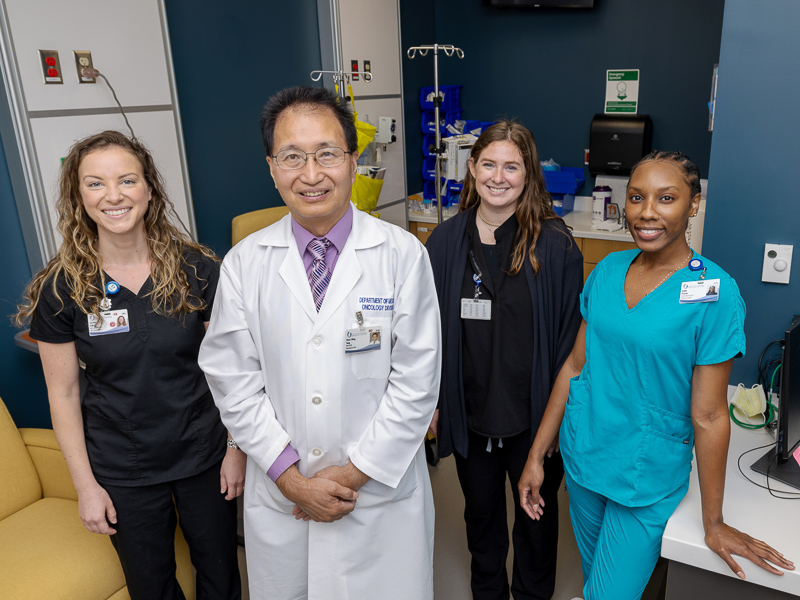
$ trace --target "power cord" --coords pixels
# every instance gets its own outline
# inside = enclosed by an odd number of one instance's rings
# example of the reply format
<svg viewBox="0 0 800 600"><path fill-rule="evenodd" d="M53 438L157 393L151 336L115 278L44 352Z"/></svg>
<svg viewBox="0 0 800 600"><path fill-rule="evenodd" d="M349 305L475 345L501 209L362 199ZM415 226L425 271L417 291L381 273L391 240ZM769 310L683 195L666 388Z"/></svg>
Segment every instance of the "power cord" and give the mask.
<svg viewBox="0 0 800 600"><path fill-rule="evenodd" d="M114 99L118 106L133 139L137 138L129 122L125 112L119 100L118 99L114 89L105 75L100 72L96 69L90 68L84 68L81 72L84 77L91 77L95 78L99 77L103 79L112 93Z"/></svg>
<svg viewBox="0 0 800 600"><path fill-rule="evenodd" d="M770 478L769 472L772 466L771 462L768 466L766 477L767 481L767 485L765 486L755 481L746 475L741 466L741 461L744 456L755 451L777 446L776 442L771 443L753 448L742 453L737 460L737 467L741 475L750 483L760 488L768 490L771 496L779 499L794 500L800 500L800 492L793 492L774 490L769 486ZM782 496L776 494L776 492L780 494L787 494Z"/></svg>

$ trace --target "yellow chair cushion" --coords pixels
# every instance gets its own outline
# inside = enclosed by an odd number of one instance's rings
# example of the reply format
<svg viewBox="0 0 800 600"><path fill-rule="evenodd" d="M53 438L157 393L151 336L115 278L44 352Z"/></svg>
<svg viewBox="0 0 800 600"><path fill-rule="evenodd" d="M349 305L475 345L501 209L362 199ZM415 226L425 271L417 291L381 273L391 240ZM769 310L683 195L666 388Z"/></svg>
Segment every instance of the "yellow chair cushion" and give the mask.
<svg viewBox="0 0 800 600"><path fill-rule="evenodd" d="M3 488L0 494L0 521L42 498L42 489L40 485L36 470L17 429L4 403L0 402L0 479L3 483Z"/></svg>
<svg viewBox="0 0 800 600"><path fill-rule="evenodd" d="M232 244L235 245L244 238L253 233L278 221L290 212L288 206L280 206L278 207L268 208L255 211L236 216L232 221Z"/></svg>
<svg viewBox="0 0 800 600"><path fill-rule="evenodd" d="M42 487L43 497L54 497L75 500L79 499L67 467L56 440L53 430L49 429L31 429L21 428L19 432L26 446L38 474Z"/></svg>
<svg viewBox="0 0 800 600"><path fill-rule="evenodd" d="M82 600L107 599L125 587L124 574L109 537L88 532L78 517L77 502L58 498L45 498L0 521L0 539L4 541L0 548L0 587L4 600Z"/></svg>

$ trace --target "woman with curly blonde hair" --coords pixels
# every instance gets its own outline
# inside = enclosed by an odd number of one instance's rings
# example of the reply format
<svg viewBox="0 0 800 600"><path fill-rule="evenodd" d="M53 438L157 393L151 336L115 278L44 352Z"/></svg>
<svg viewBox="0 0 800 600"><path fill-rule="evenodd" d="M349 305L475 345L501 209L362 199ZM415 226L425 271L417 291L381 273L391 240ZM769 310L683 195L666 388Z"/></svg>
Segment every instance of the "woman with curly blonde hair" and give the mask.
<svg viewBox="0 0 800 600"><path fill-rule="evenodd" d="M209 320L219 273L218 260L208 248L195 243L170 221L177 218L150 152L137 140L115 131L106 131L77 142L63 162L57 206L62 243L56 255L30 283L15 318L20 325L31 323L31 335L38 343L47 385L54 429L78 493L80 518L90 532L110 535L122 564L132 599L183 598L175 576L174 539L177 509L197 574L198 598L240 598L236 540L236 505L231 500L243 492L245 457L227 437L196 357ZM79 382L80 361L85 362L86 389L81 398Z"/></svg>

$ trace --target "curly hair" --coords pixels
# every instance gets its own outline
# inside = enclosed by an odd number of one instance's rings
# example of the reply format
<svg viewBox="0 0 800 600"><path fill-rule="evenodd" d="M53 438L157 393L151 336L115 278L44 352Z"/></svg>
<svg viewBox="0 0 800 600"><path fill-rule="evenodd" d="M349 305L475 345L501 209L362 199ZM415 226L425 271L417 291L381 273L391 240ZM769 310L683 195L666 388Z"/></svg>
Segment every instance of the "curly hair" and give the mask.
<svg viewBox="0 0 800 600"><path fill-rule="evenodd" d="M470 155L474 165L478 163L481 154L491 143L506 141L513 143L519 151L525 168L526 182L516 206L517 229L509 274L513 275L519 272L523 267L526 251L534 271L538 272L540 265L535 255L536 244L540 235L542 222L548 220L564 221L554 211L551 197L546 190L534 136L528 129L516 121L502 120L484 130L472 148ZM477 192L475 178L468 169L459 201L459 213L481 203Z"/></svg>
<svg viewBox="0 0 800 600"><path fill-rule="evenodd" d="M144 218L144 224L150 259L153 288L149 293L154 311L165 316L182 316L206 308L206 302L192 294L186 271L191 268L197 276L196 268L186 260L186 252L197 252L218 262L219 260L209 248L196 243L173 223L172 219L181 222L167 196L163 180L150 153L142 143L119 132L108 130L76 142L62 163L57 201L58 227L63 239L56 254L28 285L12 319L19 326L27 325L36 309L44 285L49 284L64 308L64 299L58 294L57 281L63 277L70 292L70 296L82 312L100 317L100 303L104 295L105 281L100 256L95 246L98 234L97 225L86 212L80 191L79 168L84 158L93 152L110 148L120 148L132 154L139 162L146 183L153 193Z"/></svg>

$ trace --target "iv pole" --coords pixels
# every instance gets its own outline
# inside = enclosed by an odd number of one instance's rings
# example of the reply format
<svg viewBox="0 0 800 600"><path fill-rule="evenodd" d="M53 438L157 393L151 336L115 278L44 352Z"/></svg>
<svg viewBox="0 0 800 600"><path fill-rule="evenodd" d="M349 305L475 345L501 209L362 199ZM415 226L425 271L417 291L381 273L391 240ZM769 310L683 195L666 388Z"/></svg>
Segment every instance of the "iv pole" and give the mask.
<svg viewBox="0 0 800 600"><path fill-rule="evenodd" d="M435 44L431 45L410 47L407 52L408 59L413 59L419 50L420 56L426 56L429 50L433 50L434 66L434 100L433 98L435 117L435 183L437 206L437 223L442 223L441 180L441 157L444 152L439 125L440 121L440 107L442 102L442 98L439 93L438 74L438 54L440 49L447 57L451 57L455 54L457 58L463 59L464 55L463 50L452 45L444 45Z"/></svg>

